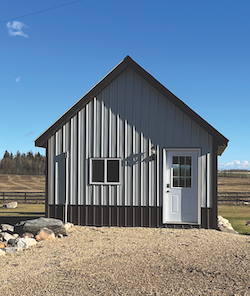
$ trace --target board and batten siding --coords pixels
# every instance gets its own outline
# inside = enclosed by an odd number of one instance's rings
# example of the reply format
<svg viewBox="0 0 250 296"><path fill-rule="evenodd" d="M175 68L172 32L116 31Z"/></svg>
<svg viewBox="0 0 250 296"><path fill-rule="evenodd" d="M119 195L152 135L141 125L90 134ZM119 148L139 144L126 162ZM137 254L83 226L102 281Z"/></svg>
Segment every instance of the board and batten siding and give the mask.
<svg viewBox="0 0 250 296"><path fill-rule="evenodd" d="M98 205L121 206L162 206L163 192L162 180L163 176L163 148L201 148L201 154L198 161L199 171L199 186L198 190L201 202L201 207L212 207L212 182L213 137L209 134L133 70L128 67L108 85L92 100L86 105L48 140L48 204L60 205L65 203L65 196L68 195L68 205ZM89 185L89 161L90 157L118 157L122 159L121 180L121 185ZM64 158L59 155L66 156L65 175L64 180L59 180L58 162ZM151 160L151 146L156 146L157 156L155 160ZM61 194L60 186L66 187L66 195Z"/></svg>

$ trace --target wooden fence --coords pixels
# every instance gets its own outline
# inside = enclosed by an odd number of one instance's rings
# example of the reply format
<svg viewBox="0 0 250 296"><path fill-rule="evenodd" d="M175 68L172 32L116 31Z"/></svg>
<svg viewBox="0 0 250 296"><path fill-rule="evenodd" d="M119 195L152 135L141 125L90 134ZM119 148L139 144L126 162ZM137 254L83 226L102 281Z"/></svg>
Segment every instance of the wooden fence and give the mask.
<svg viewBox="0 0 250 296"><path fill-rule="evenodd" d="M17 201L19 203L44 203L45 201L45 192L0 192L0 203L5 203L13 201ZM238 204L244 204L244 202L249 202L250 205L250 192L218 192L218 202L219 204L224 203L231 204L229 203Z"/></svg>
<svg viewBox="0 0 250 296"><path fill-rule="evenodd" d="M218 202L219 204L224 203L230 204L231 203L236 204L240 204L249 203L250 205L250 192L218 192Z"/></svg>
<svg viewBox="0 0 250 296"><path fill-rule="evenodd" d="M0 192L0 203L5 203L13 201L17 201L19 203L44 203L45 201L45 192Z"/></svg>

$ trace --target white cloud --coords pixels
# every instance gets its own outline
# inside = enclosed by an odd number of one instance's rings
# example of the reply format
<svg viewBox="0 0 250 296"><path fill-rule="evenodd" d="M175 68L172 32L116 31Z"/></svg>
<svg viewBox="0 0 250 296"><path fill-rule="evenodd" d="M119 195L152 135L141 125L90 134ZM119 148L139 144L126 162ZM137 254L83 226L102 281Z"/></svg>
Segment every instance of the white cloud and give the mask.
<svg viewBox="0 0 250 296"><path fill-rule="evenodd" d="M24 24L24 23L16 21L11 22L13 23L9 22L7 23L7 27L9 35L10 36L22 36L26 38L28 38L28 36L23 32L23 28L27 28L29 27Z"/></svg>
<svg viewBox="0 0 250 296"><path fill-rule="evenodd" d="M250 162L246 161L247 160L241 161L243 162L237 160L233 160L235 161L224 163L219 163L218 168L220 169L218 170L222 170L239 169L250 170Z"/></svg>
<svg viewBox="0 0 250 296"><path fill-rule="evenodd" d="M18 77L14 80L17 82L21 81L20 80L20 77Z"/></svg>

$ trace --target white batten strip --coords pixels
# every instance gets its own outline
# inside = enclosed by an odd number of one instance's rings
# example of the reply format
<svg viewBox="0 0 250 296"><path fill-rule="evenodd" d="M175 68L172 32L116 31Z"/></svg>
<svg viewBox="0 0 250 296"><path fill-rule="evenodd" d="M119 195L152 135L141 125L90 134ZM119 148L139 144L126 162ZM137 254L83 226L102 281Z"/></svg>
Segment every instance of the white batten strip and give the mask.
<svg viewBox="0 0 250 296"><path fill-rule="evenodd" d="M91 205L90 199L89 196L89 186L86 185L89 183L88 176L89 178L89 174L87 172L89 172L88 153L89 148L88 150L89 143L88 145L89 137L89 126L88 122L89 114L89 105L87 104L85 108L86 108L85 126L86 128L85 146L86 148L85 155L86 163L86 173L85 178L86 186L86 203L87 205Z"/></svg>
<svg viewBox="0 0 250 296"><path fill-rule="evenodd" d="M213 206L212 201L212 185L213 187L212 180L212 158L211 153L208 153L207 156L207 207L211 207Z"/></svg>
<svg viewBox="0 0 250 296"><path fill-rule="evenodd" d="M116 118L117 122L116 129L117 140L116 145L117 151L116 156L119 157L120 157L120 133L119 129L120 127L119 122L120 118L119 120L119 114L117 114ZM121 186L116 186L117 190L117 194L116 203L117 206L119 202L119 206L120 205L120 201L118 202L118 197L120 200L121 193ZM121 176L120 177L121 179Z"/></svg>
<svg viewBox="0 0 250 296"><path fill-rule="evenodd" d="M152 206L152 161L149 161L149 197L148 195L149 201L149 206ZM152 144L150 138L148 141L148 155L151 156L151 150Z"/></svg>
<svg viewBox="0 0 250 296"><path fill-rule="evenodd" d="M124 181L125 179L124 184L125 200L125 206L129 205L128 204L128 195L127 197L128 193L127 190L128 184L128 180L127 176L128 172L127 164L125 162L124 171ZM125 161L128 156L128 135L127 120L124 120L125 128L124 147L125 145L124 157Z"/></svg>
<svg viewBox="0 0 250 296"><path fill-rule="evenodd" d="M101 157L105 157L104 152L104 147L106 139L105 138L105 128L104 130L105 126L105 117L104 119L105 113L105 109L104 102L102 99L101 104ZM101 186L101 205L104 205L104 186Z"/></svg>
<svg viewBox="0 0 250 296"><path fill-rule="evenodd" d="M133 180L132 187L133 196L132 197L132 205L137 205L138 203L136 201L136 189L138 185L137 183L136 185L136 166L134 163L132 166L132 175L133 173L132 180ZM132 128L132 142L133 140L132 147L132 153L131 153L132 155L136 154L136 144L135 146L136 139L135 135L136 133L134 125Z"/></svg>
<svg viewBox="0 0 250 296"><path fill-rule="evenodd" d="M112 111L110 107L109 109L109 138L108 155L110 157L112 157L112 123L113 125L112 120ZM109 205L112 205L112 186L109 185L108 187L109 201Z"/></svg>
<svg viewBox="0 0 250 296"><path fill-rule="evenodd" d="M157 165L156 169L157 179L156 177L157 181L156 187L157 185L157 191L156 204L153 205L158 206L160 206L160 156L161 156L160 154L159 145L157 145L156 161Z"/></svg>
<svg viewBox="0 0 250 296"><path fill-rule="evenodd" d="M97 135L97 125L96 127L97 123L96 120L94 120L93 125L93 157L96 157L97 155L96 139ZM94 97L93 102L93 117L96 118L97 118L97 106L96 97ZM96 204L96 190L97 190L96 186L93 186L93 199L95 206Z"/></svg>
<svg viewBox="0 0 250 296"><path fill-rule="evenodd" d="M143 133L140 134L141 142L141 147L140 149L141 155L143 159L141 159L140 163L141 169L140 173L141 183L141 189L140 194L141 194L140 198L141 198L140 202L140 206L144 205L144 200L143 202L144 194L144 181L143 183L144 179L144 161L143 161L145 157L144 152L144 144L143 146L144 140Z"/></svg>

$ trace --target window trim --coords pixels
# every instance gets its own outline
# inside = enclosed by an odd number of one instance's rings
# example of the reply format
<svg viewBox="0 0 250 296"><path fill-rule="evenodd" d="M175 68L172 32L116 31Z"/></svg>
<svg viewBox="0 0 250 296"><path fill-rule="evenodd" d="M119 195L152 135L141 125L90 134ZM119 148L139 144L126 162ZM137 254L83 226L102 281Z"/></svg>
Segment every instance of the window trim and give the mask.
<svg viewBox="0 0 250 296"><path fill-rule="evenodd" d="M120 185L121 183L121 158L110 157L104 158L106 157L92 157L94 158L90 158L90 168L89 172L90 172L89 180L89 184L94 185ZM104 182L100 182L92 181L92 161L94 160L104 160ZM119 181L117 182L108 182L107 180L108 176L108 172L107 170L108 166L107 165L108 160L115 160L119 161Z"/></svg>

